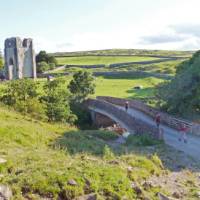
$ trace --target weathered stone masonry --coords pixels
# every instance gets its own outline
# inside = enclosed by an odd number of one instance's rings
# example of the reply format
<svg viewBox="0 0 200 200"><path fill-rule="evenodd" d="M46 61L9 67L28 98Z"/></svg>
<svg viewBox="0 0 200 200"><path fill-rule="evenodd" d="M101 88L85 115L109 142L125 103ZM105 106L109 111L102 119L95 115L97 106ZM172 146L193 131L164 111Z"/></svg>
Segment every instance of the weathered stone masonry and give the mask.
<svg viewBox="0 0 200 200"><path fill-rule="evenodd" d="M32 39L25 39L21 40L21 39L17 37L12 37L14 38L9 38L5 40L5 47L4 51L5 61L5 74L7 79L10 80L14 79L31 78L36 78L36 68L35 53L33 47L33 43Z"/></svg>

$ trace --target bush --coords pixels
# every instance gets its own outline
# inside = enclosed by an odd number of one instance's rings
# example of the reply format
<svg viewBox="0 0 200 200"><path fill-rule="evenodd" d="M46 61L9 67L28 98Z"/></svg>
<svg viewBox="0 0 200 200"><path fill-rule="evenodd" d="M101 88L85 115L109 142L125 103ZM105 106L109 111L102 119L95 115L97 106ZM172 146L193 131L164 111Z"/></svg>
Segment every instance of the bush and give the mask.
<svg viewBox="0 0 200 200"><path fill-rule="evenodd" d="M38 73L42 73L48 70L49 70L49 65L44 61L37 63L37 71Z"/></svg>
<svg viewBox="0 0 200 200"><path fill-rule="evenodd" d="M56 65L55 66L57 65L57 61L55 57L46 53L46 51L40 51L38 55L37 53L36 60L37 63L43 62L46 62L48 64L52 63Z"/></svg>
<svg viewBox="0 0 200 200"><path fill-rule="evenodd" d="M5 88L4 94L1 99L2 102L7 105L11 106L16 110L25 114L30 113L42 113L43 109L42 110L42 106L37 97L38 97L37 90L37 86L35 82L31 79L23 79L21 80L15 80L8 83L6 90Z"/></svg>
<svg viewBox="0 0 200 200"><path fill-rule="evenodd" d="M82 129L84 130L85 129L91 129L92 123L92 121L91 116L89 112L83 105L83 104L76 102L78 103L75 103L72 101L70 106L73 113L77 116L77 120L75 122L76 126L77 126Z"/></svg>
<svg viewBox="0 0 200 200"><path fill-rule="evenodd" d="M200 113L200 103L199 99L200 89L199 84L200 86L200 67L199 69L200 61L200 51L197 51L190 60L185 61L178 66L177 69L175 77L169 82L167 82L163 83L158 86L158 91L157 95L159 100L160 107L164 108L168 112L181 115L182 116L188 117L189 114L190 116L193 114L195 115Z"/></svg>
<svg viewBox="0 0 200 200"><path fill-rule="evenodd" d="M76 119L76 116L72 114L69 104L69 94L67 90L63 88L62 80L58 79L56 79L52 81L48 81L44 86L44 90L45 94L41 99L44 103L45 104L45 108L46 114L50 122L51 121L58 121L67 122L71 124L73 124Z"/></svg>
<svg viewBox="0 0 200 200"><path fill-rule="evenodd" d="M49 63L49 69L51 70L55 69L56 66L55 63Z"/></svg>

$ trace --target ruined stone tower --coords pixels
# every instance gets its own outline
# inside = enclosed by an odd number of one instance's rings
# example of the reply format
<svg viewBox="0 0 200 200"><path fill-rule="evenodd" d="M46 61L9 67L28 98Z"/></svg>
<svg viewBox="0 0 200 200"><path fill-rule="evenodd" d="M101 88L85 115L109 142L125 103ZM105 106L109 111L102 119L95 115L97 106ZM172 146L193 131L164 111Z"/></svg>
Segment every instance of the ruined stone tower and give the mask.
<svg viewBox="0 0 200 200"><path fill-rule="evenodd" d="M5 47L4 51L5 61L5 74L7 79L9 80L16 79L20 79L28 77L31 78L36 78L36 68L35 53L33 47L33 43L32 39L23 39L23 42L20 38L16 37L12 37L14 38L9 38L5 40Z"/></svg>

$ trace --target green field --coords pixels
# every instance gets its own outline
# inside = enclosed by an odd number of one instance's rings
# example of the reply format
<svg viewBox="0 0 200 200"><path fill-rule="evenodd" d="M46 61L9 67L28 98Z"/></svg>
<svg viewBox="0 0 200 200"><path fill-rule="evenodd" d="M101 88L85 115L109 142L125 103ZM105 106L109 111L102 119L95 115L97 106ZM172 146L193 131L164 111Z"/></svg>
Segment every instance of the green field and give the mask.
<svg viewBox="0 0 200 200"><path fill-rule="evenodd" d="M117 68L114 70L127 70L125 71L138 70L148 72L154 73L169 74L174 75L176 71L177 66L181 63L187 59L181 59L179 60L169 61L158 63L147 65L134 65L126 67L127 66Z"/></svg>
<svg viewBox="0 0 200 200"><path fill-rule="evenodd" d="M93 65L102 64L107 65L115 63L133 62L145 61L149 61L158 59L160 58L150 57L149 57L131 56L80 56L76 57L56 57L57 60L59 65L67 65L65 64L74 65Z"/></svg>
<svg viewBox="0 0 200 200"><path fill-rule="evenodd" d="M114 78L112 79L100 77L96 79L96 91L95 96L110 96L122 98L133 98L140 99L151 98L155 96L155 86L163 81L162 79L154 78L155 77L141 78L126 79L124 78L120 79ZM139 90L132 89L137 85L143 86L143 89Z"/></svg>
<svg viewBox="0 0 200 200"><path fill-rule="evenodd" d="M152 77L141 78L143 77L138 78L132 77L111 78L107 77L97 77L96 76L95 81L96 86L95 93L92 97L101 96L111 96L115 97L124 98L147 99L152 99L155 95L155 86L164 81L165 80L161 79ZM38 91L41 95L43 93L43 89L42 88L44 84L46 81L46 79L38 79ZM66 77L62 77L62 79L66 80L66 84L62 86L66 88L67 88L67 84L69 83L72 78L71 76L64 76ZM0 91L4 89L5 88L7 83L3 83L5 84L0 84ZM142 86L143 88L139 90L135 90L134 87L136 86Z"/></svg>

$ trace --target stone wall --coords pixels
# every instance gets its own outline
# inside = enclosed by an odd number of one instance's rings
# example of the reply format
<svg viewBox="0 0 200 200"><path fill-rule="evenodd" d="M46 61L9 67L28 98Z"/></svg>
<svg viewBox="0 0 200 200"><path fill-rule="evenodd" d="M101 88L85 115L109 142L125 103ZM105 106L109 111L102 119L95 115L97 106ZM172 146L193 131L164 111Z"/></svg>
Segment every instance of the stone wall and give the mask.
<svg viewBox="0 0 200 200"><path fill-rule="evenodd" d="M172 78L172 76L167 74L155 73L148 72L137 70L132 70L130 71L116 71L94 72L93 74L94 76L98 76L115 77L147 77L151 76L153 77L160 78L168 80L171 80Z"/></svg>
<svg viewBox="0 0 200 200"><path fill-rule="evenodd" d="M111 126L116 123L111 119L105 115L99 114L101 113L93 112L92 114L92 118L94 125L100 128L102 127L104 128L106 127Z"/></svg>
<svg viewBox="0 0 200 200"><path fill-rule="evenodd" d="M141 101L135 100L124 99L112 97L104 97L100 96L102 97L97 97L97 99L101 100L117 105L124 106L126 101L128 101L131 108L138 110L153 118L154 120L156 113L160 112L162 123L167 125L168 126L173 128L179 130L180 126L184 123L186 126L190 128L191 133L195 134L196 135L200 135L200 125L198 124L193 123L189 121L171 116L168 114L155 109L147 105Z"/></svg>
<svg viewBox="0 0 200 200"><path fill-rule="evenodd" d="M108 102L102 101L100 100L88 99L85 104L89 107L88 108L94 112L99 110L102 111L106 112L109 116L114 116L117 120L122 127L124 126L119 122L122 122L127 126L123 128L129 127L128 128L128 129L131 133L138 134L144 134L142 133L150 134L154 137L157 138L158 136L158 129L153 126L146 123L141 120L134 117L126 113L127 112L123 110Z"/></svg>
<svg viewBox="0 0 200 200"><path fill-rule="evenodd" d="M122 66L129 66L135 64L143 65L150 64L159 63L169 61L177 60L177 58L162 58L164 59L160 59L148 61L131 62L119 63L111 64L110 67L112 68Z"/></svg>
<svg viewBox="0 0 200 200"><path fill-rule="evenodd" d="M75 67L87 69L94 69L99 68L103 68L106 66L103 64L100 64L96 65L66 65L66 68Z"/></svg>

